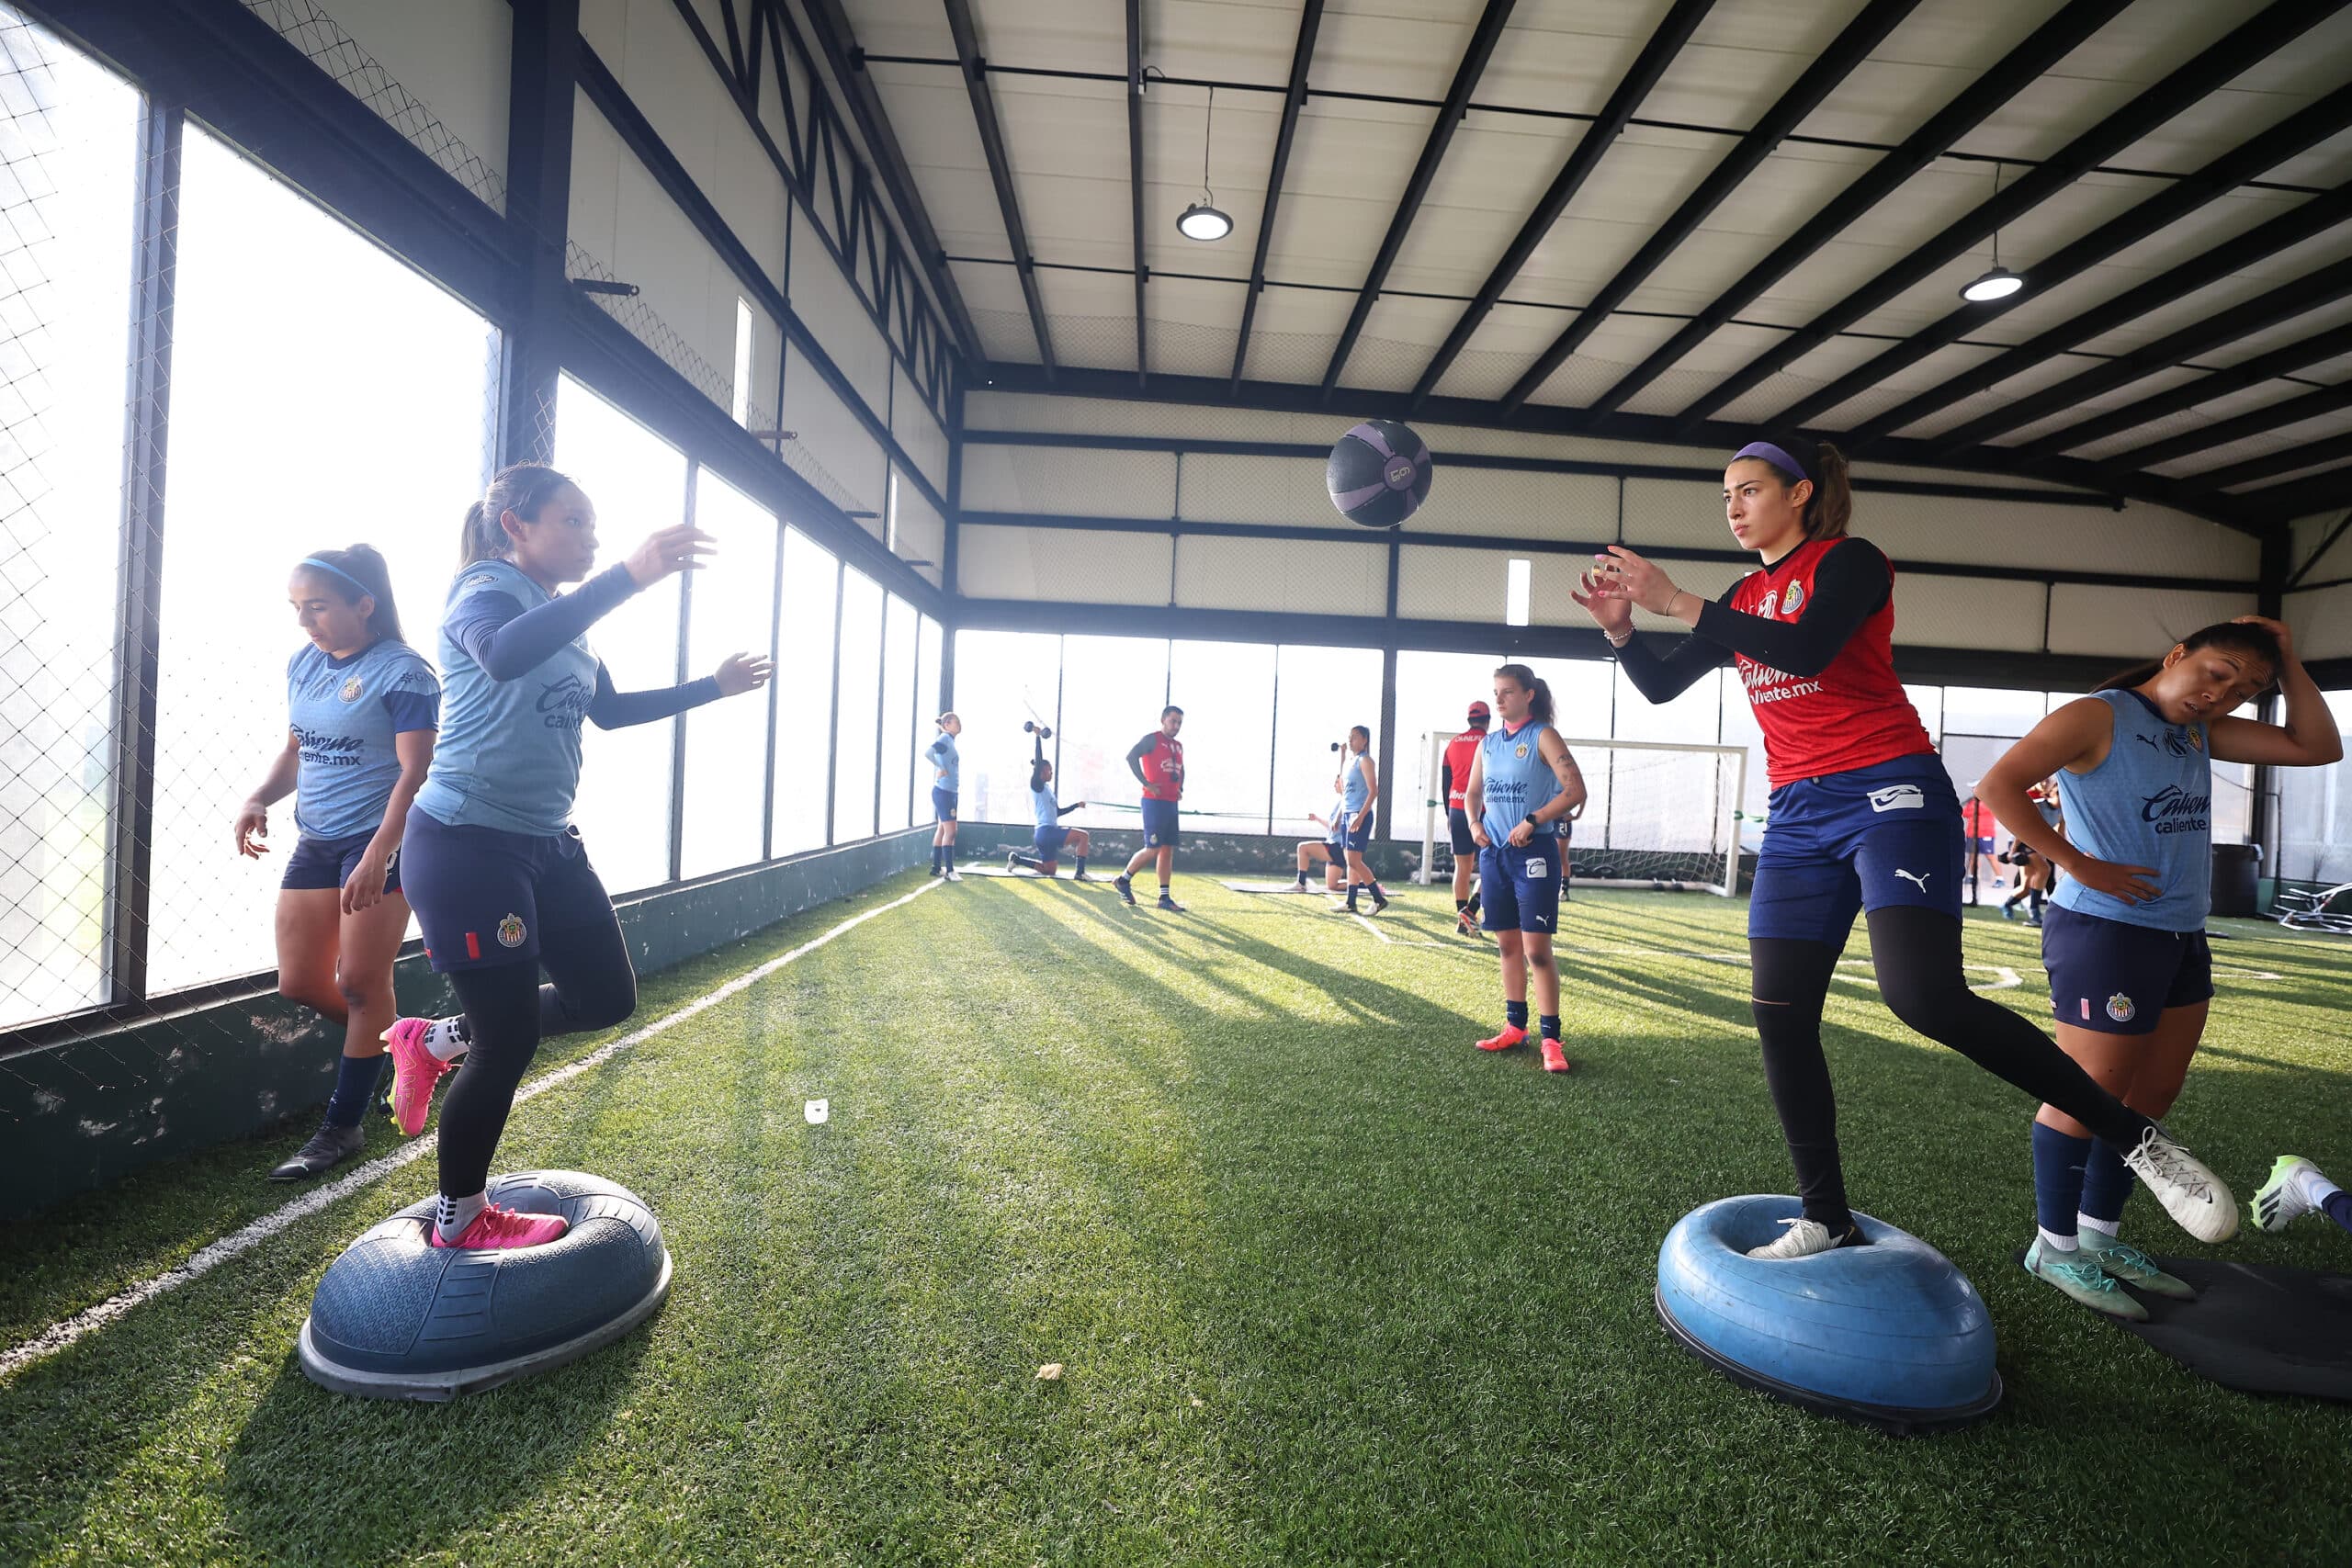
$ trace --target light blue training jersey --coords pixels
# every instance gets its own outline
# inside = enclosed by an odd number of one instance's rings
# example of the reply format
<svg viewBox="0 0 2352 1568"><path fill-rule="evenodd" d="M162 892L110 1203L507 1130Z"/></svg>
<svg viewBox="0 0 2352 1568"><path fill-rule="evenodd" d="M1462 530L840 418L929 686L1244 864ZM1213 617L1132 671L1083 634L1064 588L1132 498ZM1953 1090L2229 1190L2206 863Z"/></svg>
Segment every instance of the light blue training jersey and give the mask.
<svg viewBox="0 0 2352 1568"><path fill-rule="evenodd" d="M444 824L483 827L537 836L560 835L569 825L581 767L582 728L595 695L598 662L583 633L526 674L503 682L490 677L448 630L465 599L481 592L511 596L527 612L554 597L511 562L491 559L462 569L448 593L439 644L445 693L441 731L435 757L415 805Z"/></svg>
<svg viewBox="0 0 2352 1568"><path fill-rule="evenodd" d="M1552 726L1531 719L1514 729L1498 725L1480 743L1483 802L1482 826L1496 843L1503 842L1524 817L1537 812L1561 793L1557 778L1541 753L1540 738ZM1565 819L1538 828L1538 836L1558 836L1566 826Z"/></svg>
<svg viewBox="0 0 2352 1568"><path fill-rule="evenodd" d="M1058 824L1060 815L1057 802L1053 792L1048 788L1033 789L1033 814L1035 826L1041 829L1053 828Z"/></svg>
<svg viewBox="0 0 2352 1568"><path fill-rule="evenodd" d="M2062 770L2057 774L2067 838L2075 848L2104 862L2151 867L2160 897L2137 905L2088 887L2074 877L2062 878L2052 897L2057 904L2075 912L2167 931L2201 931L2210 908L2211 786L2209 729L2204 724L2171 725L2141 693L2124 690L2092 694L2112 710L2112 737L2108 756L2097 768L2079 775Z"/></svg>
<svg viewBox="0 0 2352 1568"><path fill-rule="evenodd" d="M1342 772L1343 788L1341 806L1345 819L1351 825L1369 799L1370 792L1363 766L1369 752L1350 755Z"/></svg>
<svg viewBox="0 0 2352 1568"><path fill-rule="evenodd" d="M936 769L934 786L951 793L959 792L960 777L960 761L955 738L942 730L923 753Z"/></svg>
<svg viewBox="0 0 2352 1568"><path fill-rule="evenodd" d="M394 740L398 734L435 728L438 719L440 682L424 658L401 641L381 640L339 661L313 645L296 650L287 668L289 726L299 754L295 819L303 835L339 840L376 831L401 771Z"/></svg>

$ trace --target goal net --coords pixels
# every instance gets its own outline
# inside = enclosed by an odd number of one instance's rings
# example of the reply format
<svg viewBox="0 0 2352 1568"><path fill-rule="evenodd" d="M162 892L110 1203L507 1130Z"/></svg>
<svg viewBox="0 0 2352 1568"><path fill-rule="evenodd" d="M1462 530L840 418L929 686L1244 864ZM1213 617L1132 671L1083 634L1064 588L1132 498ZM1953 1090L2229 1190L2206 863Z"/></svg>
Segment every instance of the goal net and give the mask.
<svg viewBox="0 0 2352 1568"><path fill-rule="evenodd" d="M1708 892L1728 897L1738 889L1739 808L1746 784L1747 748L1737 746L1697 745L1565 737L1589 792L1586 804L1573 825L1569 859L1573 882L1586 886ZM1424 829L1419 879L1426 882L1451 872L1452 852L1445 801L1439 788L1443 750L1452 734L1430 734L1421 748Z"/></svg>

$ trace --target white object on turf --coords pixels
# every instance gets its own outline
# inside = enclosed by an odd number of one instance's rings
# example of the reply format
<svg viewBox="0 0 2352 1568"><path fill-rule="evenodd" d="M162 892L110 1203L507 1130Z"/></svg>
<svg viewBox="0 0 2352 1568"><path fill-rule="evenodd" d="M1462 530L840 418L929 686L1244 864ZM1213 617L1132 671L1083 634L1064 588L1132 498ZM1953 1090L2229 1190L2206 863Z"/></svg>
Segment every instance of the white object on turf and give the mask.
<svg viewBox="0 0 2352 1568"><path fill-rule="evenodd" d="M811 1125L824 1124L829 1119L829 1099L812 1099L804 1103L804 1114L806 1122Z"/></svg>
<svg viewBox="0 0 2352 1568"><path fill-rule="evenodd" d="M1835 1249L1836 1240L1824 1224L1808 1218L1800 1217L1781 1222L1786 1228L1782 1235L1771 1243L1747 1250L1747 1258L1764 1260L1795 1260Z"/></svg>
<svg viewBox="0 0 2352 1568"><path fill-rule="evenodd" d="M2235 1235L2239 1224L2233 1197L2228 1189L2212 1171L2159 1127L2152 1123L2135 1146L2121 1152L2126 1164L2175 1220L2196 1239L2211 1243L2224 1242Z"/></svg>

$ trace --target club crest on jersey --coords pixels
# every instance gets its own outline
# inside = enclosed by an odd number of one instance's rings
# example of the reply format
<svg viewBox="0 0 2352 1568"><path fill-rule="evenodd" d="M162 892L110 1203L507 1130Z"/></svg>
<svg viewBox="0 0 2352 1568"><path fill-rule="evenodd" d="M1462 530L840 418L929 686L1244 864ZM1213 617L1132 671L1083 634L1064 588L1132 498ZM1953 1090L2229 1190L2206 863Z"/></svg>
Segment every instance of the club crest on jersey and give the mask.
<svg viewBox="0 0 2352 1568"><path fill-rule="evenodd" d="M1924 794L1918 785L1907 784L1899 784L1870 791L1869 797L1872 812L1880 813L1898 809L1924 808Z"/></svg>
<svg viewBox="0 0 2352 1568"><path fill-rule="evenodd" d="M1517 744L1514 749L1514 757L1519 760L1525 760L1529 754L1529 749L1526 743L1522 741Z"/></svg>
<svg viewBox="0 0 2352 1568"><path fill-rule="evenodd" d="M2121 993L2111 995L2106 1003L2106 1011L2110 1020L2119 1023L2128 1022L2134 1017L2136 1010L2132 998Z"/></svg>
<svg viewBox="0 0 2352 1568"><path fill-rule="evenodd" d="M339 692L340 700L347 705L356 702L363 694L365 687L362 678L355 673L345 681Z"/></svg>
<svg viewBox="0 0 2352 1568"><path fill-rule="evenodd" d="M2202 730L2192 727L2187 733L2188 742L2192 750L2201 751L2204 744Z"/></svg>
<svg viewBox="0 0 2352 1568"><path fill-rule="evenodd" d="M1802 583L1792 581L1787 586L1781 604L1781 612L1790 616L1795 616L1805 600Z"/></svg>
<svg viewBox="0 0 2352 1568"><path fill-rule="evenodd" d="M496 940L503 945L510 949L519 947L526 939L526 928L519 915L511 913L501 920L495 930Z"/></svg>

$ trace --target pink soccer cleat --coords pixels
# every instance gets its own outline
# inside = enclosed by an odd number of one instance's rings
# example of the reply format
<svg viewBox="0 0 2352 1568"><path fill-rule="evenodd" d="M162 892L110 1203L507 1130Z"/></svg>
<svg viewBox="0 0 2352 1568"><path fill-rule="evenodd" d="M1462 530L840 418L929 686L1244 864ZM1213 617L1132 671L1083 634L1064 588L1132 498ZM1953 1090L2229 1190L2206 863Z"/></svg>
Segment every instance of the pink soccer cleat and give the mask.
<svg viewBox="0 0 2352 1568"><path fill-rule="evenodd" d="M1483 1051L1498 1052L1513 1048L1521 1044L1530 1037L1528 1032L1521 1026L1507 1023L1501 1032L1496 1035L1476 1042L1477 1048Z"/></svg>
<svg viewBox="0 0 2352 1568"><path fill-rule="evenodd" d="M493 1204L485 1207L454 1243L442 1241L437 1226L427 1221L428 1241L435 1247L468 1250L508 1249L540 1246L559 1239L568 1232L568 1221L561 1216L539 1213L519 1213Z"/></svg>
<svg viewBox="0 0 2352 1568"><path fill-rule="evenodd" d="M424 1043L435 1021L420 1018L400 1018L383 1034L393 1066L393 1084L390 1097L393 1120L403 1135L415 1136L423 1130L428 1116L434 1091L454 1065L433 1055Z"/></svg>

